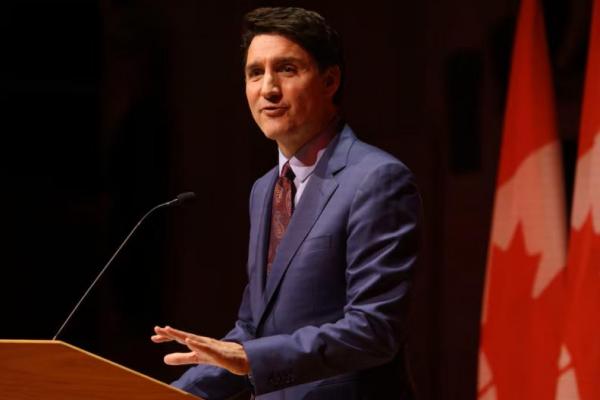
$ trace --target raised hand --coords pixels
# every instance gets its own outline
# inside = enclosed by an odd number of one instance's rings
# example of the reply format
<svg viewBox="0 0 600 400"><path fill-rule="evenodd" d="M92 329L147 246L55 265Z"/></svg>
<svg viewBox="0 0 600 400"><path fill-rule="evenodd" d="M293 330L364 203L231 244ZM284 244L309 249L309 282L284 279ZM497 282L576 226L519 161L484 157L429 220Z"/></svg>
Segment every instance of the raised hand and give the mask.
<svg viewBox="0 0 600 400"><path fill-rule="evenodd" d="M235 374L240 375L247 375L250 371L248 359L243 346L237 343L218 340L212 338L196 335L167 326L163 327L156 326L154 330L156 334L151 337L151 340L156 343L162 343L171 341L175 341L188 347L191 352L180 352L168 354L164 357L164 362L169 365L204 364L212 365L226 369Z"/></svg>

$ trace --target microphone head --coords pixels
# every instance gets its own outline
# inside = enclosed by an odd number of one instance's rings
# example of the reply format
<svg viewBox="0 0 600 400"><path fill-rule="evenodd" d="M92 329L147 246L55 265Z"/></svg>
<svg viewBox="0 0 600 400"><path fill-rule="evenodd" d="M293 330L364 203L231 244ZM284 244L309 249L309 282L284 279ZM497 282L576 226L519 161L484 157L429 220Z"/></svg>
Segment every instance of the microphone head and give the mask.
<svg viewBox="0 0 600 400"><path fill-rule="evenodd" d="M176 198L170 201L164 203L158 206L159 207L168 207L177 206L186 201L192 199L196 196L194 192L183 192L176 196Z"/></svg>
<svg viewBox="0 0 600 400"><path fill-rule="evenodd" d="M178 204L188 200L190 200L196 197L196 194L193 192L184 192L177 195L176 199Z"/></svg>

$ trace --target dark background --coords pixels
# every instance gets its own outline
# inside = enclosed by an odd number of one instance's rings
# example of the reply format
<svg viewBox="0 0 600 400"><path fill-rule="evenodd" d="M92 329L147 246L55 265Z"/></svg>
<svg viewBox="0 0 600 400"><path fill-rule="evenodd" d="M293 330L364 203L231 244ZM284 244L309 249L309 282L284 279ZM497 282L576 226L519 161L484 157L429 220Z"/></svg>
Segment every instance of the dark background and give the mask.
<svg viewBox="0 0 600 400"><path fill-rule="evenodd" d="M320 11L344 37L348 69L344 103L347 120L362 139L385 149L404 161L417 175L426 208L423 259L416 274L411 315L410 362L420 399L469 399L475 397L480 307L513 30L519 3L515 0L397 1L342 2L326 1L293 2L158 0L55 1L7 0L0 5L0 160L1 208L0 338L51 338L96 273L139 217L152 206L188 189L199 194L196 202L155 215L131 242L83 305L63 334L61 339L164 381L175 379L184 369L163 366L162 356L177 347L150 343L153 325L167 324L217 338L232 327L245 279L248 224L247 199L252 182L276 163L276 147L256 128L246 107L239 47L241 15L259 5L296 5ZM559 113L558 120L564 149L568 191L572 183L590 9L588 0L544 1Z"/></svg>

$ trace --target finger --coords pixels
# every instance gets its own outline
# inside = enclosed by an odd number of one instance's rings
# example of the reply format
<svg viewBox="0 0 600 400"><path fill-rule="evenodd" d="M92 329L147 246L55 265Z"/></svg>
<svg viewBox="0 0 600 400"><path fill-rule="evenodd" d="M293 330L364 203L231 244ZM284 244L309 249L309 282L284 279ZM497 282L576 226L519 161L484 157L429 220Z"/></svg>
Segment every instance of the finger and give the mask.
<svg viewBox="0 0 600 400"><path fill-rule="evenodd" d="M208 364L213 365L220 366L216 359L205 353L187 352L189 353L171 353L164 357L165 364L172 365L199 364Z"/></svg>
<svg viewBox="0 0 600 400"><path fill-rule="evenodd" d="M174 339L169 336L164 334L166 333L164 329L158 326L155 326L154 329L155 334L151 338L154 342L156 338L156 342L169 341Z"/></svg>
<svg viewBox="0 0 600 400"><path fill-rule="evenodd" d="M191 333L173 328L167 325L164 329L169 335L170 336L182 341L183 343L188 338L193 338L191 339L202 341L203 337L195 335Z"/></svg>
<svg viewBox="0 0 600 400"><path fill-rule="evenodd" d="M170 365L179 365L196 364L198 363L198 359L197 355L193 352L186 353L172 353L165 356L164 359L165 364Z"/></svg>
<svg viewBox="0 0 600 400"><path fill-rule="evenodd" d="M160 334L158 335L168 336L168 333L165 327L156 326L153 328L155 333Z"/></svg>
<svg viewBox="0 0 600 400"><path fill-rule="evenodd" d="M155 343L161 343L173 341L173 339L162 335L154 335L152 336L151 337L151 341L153 341Z"/></svg>
<svg viewBox="0 0 600 400"><path fill-rule="evenodd" d="M181 344L185 345L185 340L186 336L181 335L180 331L174 330L175 332L174 331L173 333L173 329L167 326L163 328L158 326L157 325L154 329L157 335L168 338L171 340L175 340Z"/></svg>

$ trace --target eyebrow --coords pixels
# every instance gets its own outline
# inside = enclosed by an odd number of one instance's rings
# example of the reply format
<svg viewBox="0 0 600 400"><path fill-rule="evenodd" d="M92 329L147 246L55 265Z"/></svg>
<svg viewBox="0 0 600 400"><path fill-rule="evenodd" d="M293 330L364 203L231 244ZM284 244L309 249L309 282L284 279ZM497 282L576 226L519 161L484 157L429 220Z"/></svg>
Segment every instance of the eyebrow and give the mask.
<svg viewBox="0 0 600 400"><path fill-rule="evenodd" d="M290 56L291 57L279 57L274 59L273 62L274 64L295 63L304 66L305 62L299 58ZM245 67L245 71L248 72L255 68L261 67L262 63L258 62L254 62L250 64L249 64Z"/></svg>

